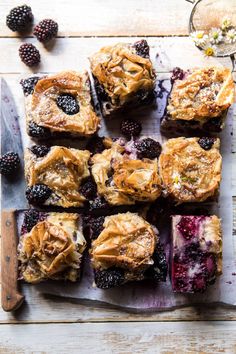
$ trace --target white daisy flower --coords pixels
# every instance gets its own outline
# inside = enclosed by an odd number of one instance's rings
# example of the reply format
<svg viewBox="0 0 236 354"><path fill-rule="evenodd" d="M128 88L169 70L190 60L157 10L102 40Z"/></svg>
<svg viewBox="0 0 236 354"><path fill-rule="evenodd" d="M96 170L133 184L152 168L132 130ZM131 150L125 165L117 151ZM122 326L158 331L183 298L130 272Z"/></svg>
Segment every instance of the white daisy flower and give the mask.
<svg viewBox="0 0 236 354"><path fill-rule="evenodd" d="M232 23L230 18L229 17L225 17L222 19L221 28L223 31L229 29L227 28L231 27Z"/></svg>
<svg viewBox="0 0 236 354"><path fill-rule="evenodd" d="M232 44L236 42L236 30L234 29L229 30L226 34L226 42Z"/></svg>
<svg viewBox="0 0 236 354"><path fill-rule="evenodd" d="M203 46L205 45L208 38L208 34L207 36L204 31L195 31L190 34L190 36L193 40L196 45L199 46Z"/></svg>
<svg viewBox="0 0 236 354"><path fill-rule="evenodd" d="M214 46L208 47L210 46L204 48L204 54L206 57L215 56L216 56L217 52L216 47Z"/></svg>
<svg viewBox="0 0 236 354"><path fill-rule="evenodd" d="M211 43L214 44L219 44L223 39L223 35L221 29L217 28L212 28L209 33L209 38Z"/></svg>

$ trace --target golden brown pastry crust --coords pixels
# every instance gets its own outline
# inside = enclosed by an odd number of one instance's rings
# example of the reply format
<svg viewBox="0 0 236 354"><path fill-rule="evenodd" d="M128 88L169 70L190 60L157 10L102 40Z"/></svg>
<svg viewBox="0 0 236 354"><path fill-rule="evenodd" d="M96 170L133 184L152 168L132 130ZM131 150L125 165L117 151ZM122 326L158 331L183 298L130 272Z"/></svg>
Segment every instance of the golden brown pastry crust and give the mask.
<svg viewBox="0 0 236 354"><path fill-rule="evenodd" d="M78 224L79 214L57 213L51 213L47 219L36 224L30 232L21 236L20 243L18 248L19 252L19 260L21 263L21 272L24 280L30 283L37 283L43 280L61 278L75 281L79 275L79 271L82 254L85 248L86 242L82 234L78 229ZM77 232L78 243L73 239Z"/></svg>
<svg viewBox="0 0 236 354"><path fill-rule="evenodd" d="M201 147L198 143L199 138L185 138L181 137L174 139L170 139L163 145L163 149L159 159L159 169L164 188L167 194L180 203L185 202L201 202L206 200L207 198L215 196L219 188L221 177L222 158L219 152L220 140L216 139L211 149L207 151L201 148Z"/></svg>
<svg viewBox="0 0 236 354"><path fill-rule="evenodd" d="M37 158L28 148L25 153L25 175L29 186L36 184L44 184L51 188L53 192L51 196L47 200L44 204L51 205L56 205L64 207L82 207L86 199L79 192L79 190L82 180L89 176L88 162L90 157L90 152L86 150L79 150L71 148L67 148L60 146L52 146L47 155L41 158Z"/></svg>
<svg viewBox="0 0 236 354"><path fill-rule="evenodd" d="M91 250L92 264L95 269L106 269L114 266L119 267L133 271L143 270L153 264L152 256L158 239L157 234L153 227L141 217L134 213L126 212L128 213L114 215L106 217L103 226L105 227L96 240L92 242L92 246Z"/></svg>
<svg viewBox="0 0 236 354"><path fill-rule="evenodd" d="M208 67L204 68L194 69L190 71L184 79L175 81L172 89L167 108L168 114L174 120L196 120L203 123L207 121L210 118L221 116L224 111L227 110L234 101L234 84L231 72L228 68L218 67Z"/></svg>
<svg viewBox="0 0 236 354"><path fill-rule="evenodd" d="M161 183L158 171L158 166L157 159L151 160L147 159L141 160L130 160L127 155L122 155L125 149L116 142L112 144L111 149L105 149L102 153L94 155L91 159L92 166L91 167L91 171L94 179L97 185L98 193L102 196L112 205L128 205L135 204L136 201L153 201L159 197L161 193ZM111 167L113 168L112 183L108 184Z"/></svg>
<svg viewBox="0 0 236 354"><path fill-rule="evenodd" d="M148 58L144 58L136 54L134 47L130 44L124 43L119 43L115 45L103 47L96 53L90 57L91 69L94 76L98 79L99 83L103 86L111 101L116 106L123 105L132 99L133 94L141 89L148 91L151 91L154 87L154 80L155 78L151 62Z"/></svg>
<svg viewBox="0 0 236 354"><path fill-rule="evenodd" d="M27 122L32 121L41 126L48 128L53 132L65 132L84 136L88 136L95 133L99 127L100 120L94 111L91 100L89 79L88 74L86 71L79 73L72 71L63 72L40 79L35 86L33 94L26 97ZM75 97L79 104L80 109L78 113L73 115L68 115L61 110L57 105L56 100L57 96L63 93L71 94Z"/></svg>

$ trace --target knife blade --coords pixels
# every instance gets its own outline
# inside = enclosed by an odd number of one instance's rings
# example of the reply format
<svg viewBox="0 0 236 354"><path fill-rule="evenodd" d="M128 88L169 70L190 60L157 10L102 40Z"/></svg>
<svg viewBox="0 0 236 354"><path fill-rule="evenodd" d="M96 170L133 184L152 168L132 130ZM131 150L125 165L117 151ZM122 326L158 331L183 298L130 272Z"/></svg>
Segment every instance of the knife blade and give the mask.
<svg viewBox="0 0 236 354"><path fill-rule="evenodd" d="M18 241L16 222L16 214L18 209L26 208L26 200L24 194L25 188L25 184L23 168L23 150L19 120L13 96L5 80L1 78L0 87L1 111L0 109L1 119L1 153L2 155L8 152L13 151L19 155L21 162L20 168L16 175L10 178L2 176L1 181L1 285L2 289L1 294L1 298L2 308L6 311L12 311L17 309L22 303L25 297L19 293L17 280L18 276L17 245Z"/></svg>

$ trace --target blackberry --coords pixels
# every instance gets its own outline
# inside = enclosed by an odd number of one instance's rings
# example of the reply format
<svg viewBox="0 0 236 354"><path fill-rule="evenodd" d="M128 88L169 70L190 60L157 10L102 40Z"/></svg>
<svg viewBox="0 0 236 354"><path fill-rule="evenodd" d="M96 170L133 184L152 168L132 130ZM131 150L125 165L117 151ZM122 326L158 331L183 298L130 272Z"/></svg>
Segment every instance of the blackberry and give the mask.
<svg viewBox="0 0 236 354"><path fill-rule="evenodd" d="M165 282L166 280L167 275L168 267L166 260L166 257L163 248L161 244L159 244L157 245L152 258L153 258L154 264L146 270L145 275L145 277L152 279L154 279L156 281L161 281Z"/></svg>
<svg viewBox="0 0 236 354"><path fill-rule="evenodd" d="M27 96L30 94L32 94L34 92L34 88L36 84L40 78L38 77L29 77L31 78L23 79L21 80L20 83L22 87L24 95Z"/></svg>
<svg viewBox="0 0 236 354"><path fill-rule="evenodd" d="M84 226L85 234L87 234L90 239L95 239L99 236L103 229L103 225L105 218L106 217L102 216L95 217L88 215L90 216L84 216Z"/></svg>
<svg viewBox="0 0 236 354"><path fill-rule="evenodd" d="M50 136L50 130L47 128L40 126L32 121L31 121L28 126L28 133L31 137L39 139L44 139Z"/></svg>
<svg viewBox="0 0 236 354"><path fill-rule="evenodd" d="M149 48L148 44L146 40L142 40L138 41L134 43L134 47L136 51L136 53L140 56L145 58L149 58Z"/></svg>
<svg viewBox="0 0 236 354"><path fill-rule="evenodd" d="M20 164L20 160L18 154L13 152L9 152L5 154L0 158L0 173L7 176L10 175L11 175L16 171Z"/></svg>
<svg viewBox="0 0 236 354"><path fill-rule="evenodd" d="M95 198L92 202L91 200L89 208L91 210L104 209L108 207L108 203L106 201L103 197L99 197Z"/></svg>
<svg viewBox="0 0 236 354"><path fill-rule="evenodd" d="M215 142L215 138L211 137L203 137L199 139L198 142L201 147L205 150L210 150L214 143Z"/></svg>
<svg viewBox="0 0 236 354"><path fill-rule="evenodd" d="M24 215L24 219L21 230L21 234L24 234L31 231L31 230L39 221L43 221L45 219L46 215L45 213L37 211L37 210L32 209L27 211L26 211Z"/></svg>
<svg viewBox="0 0 236 354"><path fill-rule="evenodd" d="M184 77L184 71L178 67L177 67L172 70L171 83L173 84L175 80L182 80Z"/></svg>
<svg viewBox="0 0 236 354"><path fill-rule="evenodd" d="M30 150L38 157L44 157L50 150L50 148L48 146L44 145L35 145L30 148Z"/></svg>
<svg viewBox="0 0 236 354"><path fill-rule="evenodd" d="M58 107L63 110L63 112L67 114L68 115L73 115L79 112L80 108L78 103L74 96L70 95L72 94L67 94L63 93L65 94L60 94L57 98L56 102Z"/></svg>
<svg viewBox="0 0 236 354"><path fill-rule="evenodd" d="M121 285L123 282L124 284L124 271L121 269L115 268L111 268L106 270L95 271L95 282L98 288L105 289L107 289Z"/></svg>
<svg viewBox="0 0 236 354"><path fill-rule="evenodd" d="M19 48L19 55L21 59L22 62L28 66L31 67L39 64L40 60L40 54L38 50L33 44L29 43L23 43Z"/></svg>
<svg viewBox="0 0 236 354"><path fill-rule="evenodd" d="M26 189L26 197L29 202L29 203L36 204L43 204L50 196L52 192L52 190L47 186L43 184L36 184L32 186L31 186Z"/></svg>
<svg viewBox="0 0 236 354"><path fill-rule="evenodd" d="M91 138L86 147L92 154L101 153L105 148L105 147L103 143L103 137L95 136Z"/></svg>
<svg viewBox="0 0 236 354"><path fill-rule="evenodd" d="M32 22L33 18L31 7L30 7L26 5L24 5L13 8L7 16L6 19L6 24L13 32L18 31L20 32L25 30Z"/></svg>
<svg viewBox="0 0 236 354"><path fill-rule="evenodd" d="M46 42L56 37L58 32L58 23L51 19L45 19L41 21L40 21L38 25L36 26L35 27L33 33L40 42Z"/></svg>
<svg viewBox="0 0 236 354"><path fill-rule="evenodd" d="M126 137L130 139L132 137L136 137L136 136L140 135L142 128L141 124L138 122L132 119L125 119L121 122L120 129L122 134L126 136Z"/></svg>
<svg viewBox="0 0 236 354"><path fill-rule="evenodd" d="M138 158L142 159L143 158L147 158L151 159L158 158L161 152L161 147L160 143L150 138L146 138L139 141L135 142L135 146L137 150L137 154Z"/></svg>
<svg viewBox="0 0 236 354"><path fill-rule="evenodd" d="M88 200L94 199L96 197L97 193L97 188L96 184L93 180L92 178L87 178L89 179L86 179L80 188L80 193Z"/></svg>

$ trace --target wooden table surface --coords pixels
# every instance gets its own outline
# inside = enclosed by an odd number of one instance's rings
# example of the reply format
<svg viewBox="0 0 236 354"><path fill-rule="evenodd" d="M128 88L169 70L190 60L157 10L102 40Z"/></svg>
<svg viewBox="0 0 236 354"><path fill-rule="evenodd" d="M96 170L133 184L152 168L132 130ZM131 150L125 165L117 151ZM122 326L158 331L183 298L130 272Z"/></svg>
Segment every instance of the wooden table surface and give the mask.
<svg viewBox="0 0 236 354"><path fill-rule="evenodd" d="M115 309L109 309L85 303L81 304L63 299L41 295L31 286L23 287L27 302L15 313L5 313L0 310L0 354L19 353L169 353L236 353L236 309L221 306L204 308L198 307L191 307L162 312L156 312L145 314L129 313ZM37 70L41 72L55 72L65 69L79 69L85 65L88 55L101 46L119 41L126 37L137 37L150 36L150 42L155 44L159 50L159 72L168 72L175 66L186 68L199 65L221 63L229 67L233 64L229 59L204 58L203 54L196 48L188 37L188 21L193 4L184 0L105 0L37 0L25 1L32 7L36 22L44 18L53 18L59 22L59 38L46 49L30 35L23 39L8 29L5 24L5 17L11 8L22 3L17 0L0 0L0 75L6 79L14 94L19 114L23 114L24 107L18 82L21 76L33 72L19 61L17 50L21 42L28 41L36 44L42 54L42 63ZM233 193L236 197L236 180L235 155L236 141L234 140L232 155L234 161L233 172Z"/></svg>

